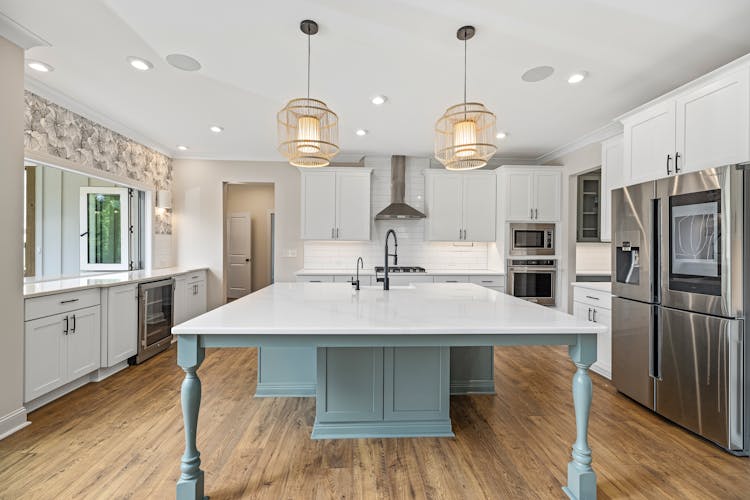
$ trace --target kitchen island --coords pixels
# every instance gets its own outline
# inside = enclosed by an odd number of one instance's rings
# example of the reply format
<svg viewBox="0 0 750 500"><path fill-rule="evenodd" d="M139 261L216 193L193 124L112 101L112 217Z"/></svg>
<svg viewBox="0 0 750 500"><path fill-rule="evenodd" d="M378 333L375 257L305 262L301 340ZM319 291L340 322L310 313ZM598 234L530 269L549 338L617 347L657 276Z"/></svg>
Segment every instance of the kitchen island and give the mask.
<svg viewBox="0 0 750 500"><path fill-rule="evenodd" d="M572 498L596 498L596 483L587 436L592 390L587 368L596 360L596 336L604 330L602 326L472 284L418 284L383 290L374 286L355 291L346 283L282 283L271 286L175 327L172 332L178 336L178 363L187 374L181 387L186 444L177 491L178 499L203 498L204 485L196 437L201 388L197 372L207 347L315 347L318 355L314 438L413 436L452 436L448 408L448 348L457 346L568 345L570 357L577 368L572 379L577 434L568 468L568 483L564 490Z"/></svg>

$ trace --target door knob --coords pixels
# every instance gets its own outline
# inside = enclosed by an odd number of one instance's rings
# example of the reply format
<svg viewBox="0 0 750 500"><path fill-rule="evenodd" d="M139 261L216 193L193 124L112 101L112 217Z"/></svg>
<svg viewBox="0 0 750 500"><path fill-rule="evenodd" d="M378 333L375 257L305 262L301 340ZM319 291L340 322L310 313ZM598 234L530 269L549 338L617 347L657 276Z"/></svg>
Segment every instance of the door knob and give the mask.
<svg viewBox="0 0 750 500"><path fill-rule="evenodd" d="M247 258L246 257L245 262L250 262L250 260L251 259Z"/></svg>

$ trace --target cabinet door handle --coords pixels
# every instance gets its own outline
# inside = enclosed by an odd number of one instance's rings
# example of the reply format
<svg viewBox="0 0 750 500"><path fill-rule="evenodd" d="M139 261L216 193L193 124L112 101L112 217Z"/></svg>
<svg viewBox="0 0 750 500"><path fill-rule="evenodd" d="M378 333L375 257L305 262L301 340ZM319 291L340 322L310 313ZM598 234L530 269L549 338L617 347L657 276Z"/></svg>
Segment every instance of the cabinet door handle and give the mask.
<svg viewBox="0 0 750 500"><path fill-rule="evenodd" d="M538 208L533 209L535 210L535 217L534 217L537 221L538 219Z"/></svg>
<svg viewBox="0 0 750 500"><path fill-rule="evenodd" d="M339 228L336 228L336 239L340 238L339 237Z"/></svg>
<svg viewBox="0 0 750 500"><path fill-rule="evenodd" d="M530 210L530 219L533 219L534 217L534 212L532 207Z"/></svg>
<svg viewBox="0 0 750 500"><path fill-rule="evenodd" d="M66 335L68 335L69 331L69 319L67 315L64 319L65 325L63 333Z"/></svg>
<svg viewBox="0 0 750 500"><path fill-rule="evenodd" d="M676 152L675 155L675 173L679 173L680 171L680 169L678 165L678 161L680 157L680 156L679 152Z"/></svg>
<svg viewBox="0 0 750 500"><path fill-rule="evenodd" d="M592 310L591 308L588 308L588 320L590 321L592 320L591 316Z"/></svg>
<svg viewBox="0 0 750 500"><path fill-rule="evenodd" d="M594 307L594 309L592 309L592 318L595 323L596 321L596 315L597 311Z"/></svg>
<svg viewBox="0 0 750 500"><path fill-rule="evenodd" d="M334 239L335 235L335 230L333 227L331 230L331 239Z"/></svg>
<svg viewBox="0 0 750 500"><path fill-rule="evenodd" d="M459 229L459 240L462 240L462 229Z"/></svg>
<svg viewBox="0 0 750 500"><path fill-rule="evenodd" d="M71 334L76 332L76 316L74 313L72 316L72 326L70 332Z"/></svg>
<svg viewBox="0 0 750 500"><path fill-rule="evenodd" d="M671 175L672 171L671 172L670 165L671 159L672 159L670 154L667 155L666 164L667 174L670 175Z"/></svg>

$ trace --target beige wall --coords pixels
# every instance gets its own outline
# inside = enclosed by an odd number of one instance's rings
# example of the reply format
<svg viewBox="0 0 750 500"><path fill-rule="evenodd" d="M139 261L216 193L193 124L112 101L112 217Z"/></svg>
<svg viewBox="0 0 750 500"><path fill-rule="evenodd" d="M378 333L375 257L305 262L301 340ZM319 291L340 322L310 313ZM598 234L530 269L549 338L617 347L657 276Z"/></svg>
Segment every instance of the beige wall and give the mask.
<svg viewBox="0 0 750 500"><path fill-rule="evenodd" d="M192 160L175 160L173 164L173 220L176 239L176 263L181 266L209 266L208 295L209 308L223 304L225 295L223 269L223 183L267 182L275 185L274 202L276 221L275 279L279 282L295 280L295 272L303 267L303 247L300 238L300 175L298 169L282 162L221 161L196 159Z"/></svg>
<svg viewBox="0 0 750 500"><path fill-rule="evenodd" d="M22 249L23 213L23 178L24 156L23 134L24 126L24 50L0 37L0 121L0 168L2 172L2 182L0 186L0 196L3 208L0 212L0 225L4 236L0 241L0 260L3 266L2 279L0 283L0 302L2 306L2 328L0 332L0 419L0 436L27 422L23 404L23 305L22 301L23 263Z"/></svg>
<svg viewBox="0 0 750 500"><path fill-rule="evenodd" d="M252 261L251 265L252 273L252 292L271 284L271 254L270 228L268 212L274 209L274 185L269 183L249 183L247 184L228 184L225 198L226 214L238 212L249 212L251 220Z"/></svg>

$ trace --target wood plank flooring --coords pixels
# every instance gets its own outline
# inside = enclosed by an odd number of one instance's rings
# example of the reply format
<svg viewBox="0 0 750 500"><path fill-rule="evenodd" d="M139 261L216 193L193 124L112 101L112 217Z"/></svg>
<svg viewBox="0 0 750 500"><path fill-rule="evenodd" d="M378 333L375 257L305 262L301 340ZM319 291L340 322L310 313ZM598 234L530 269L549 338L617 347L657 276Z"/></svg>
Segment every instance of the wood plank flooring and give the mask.
<svg viewBox="0 0 750 500"><path fill-rule="evenodd" d="M199 423L199 445L206 474L206 490L212 499L247 498L289 499L514 498L565 498L561 490L575 432L570 387L573 368L563 347L495 348L497 395L453 397L450 405L456 438L313 441L309 438L314 418L314 399L254 399L257 363L255 349L209 350L199 373L203 383L203 398ZM139 366L130 368L102 382L89 385L30 414L32 425L0 442L0 498L172 498L184 444L179 399L182 372L176 365L174 348ZM665 421L617 393L606 380L594 374L594 396L590 433L594 463L599 479L599 498L672 498L750 499L750 459L735 457Z"/></svg>

